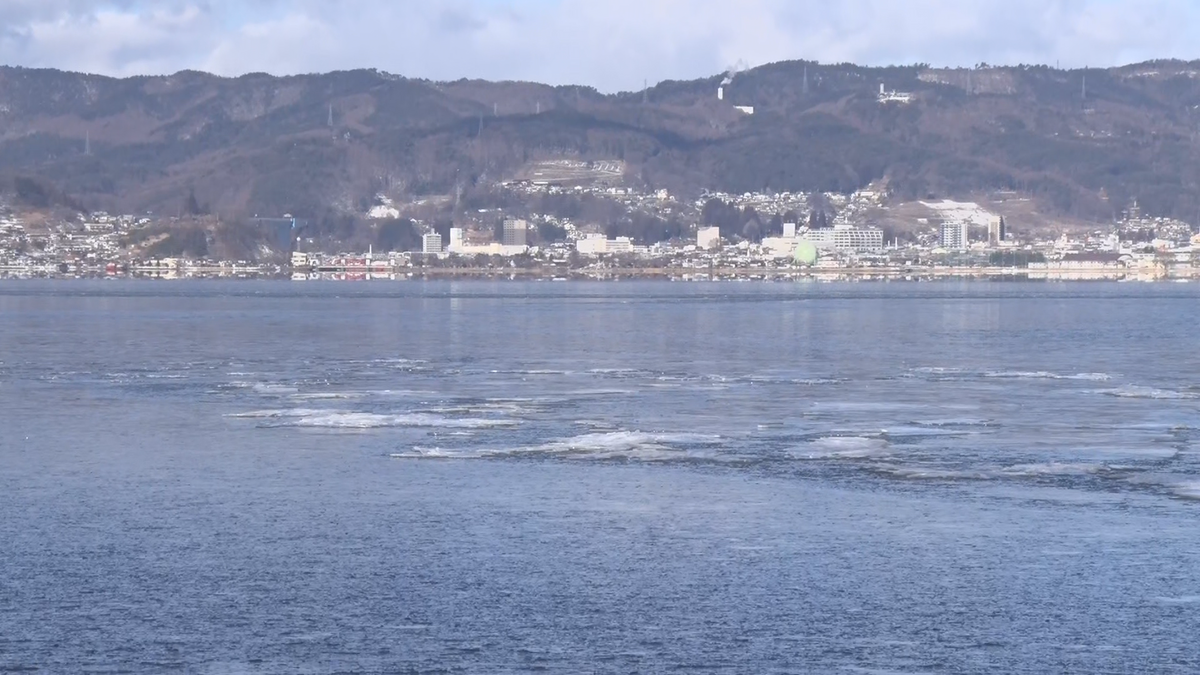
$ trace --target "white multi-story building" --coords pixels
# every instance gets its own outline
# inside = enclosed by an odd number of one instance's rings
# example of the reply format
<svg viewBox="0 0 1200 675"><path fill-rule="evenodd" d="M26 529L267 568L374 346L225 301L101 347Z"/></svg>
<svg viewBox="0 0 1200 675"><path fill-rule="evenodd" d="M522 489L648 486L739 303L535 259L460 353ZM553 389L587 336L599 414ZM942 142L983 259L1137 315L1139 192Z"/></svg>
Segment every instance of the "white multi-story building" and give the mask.
<svg viewBox="0 0 1200 675"><path fill-rule="evenodd" d="M589 234L582 239L576 240L576 249L578 253L588 255L598 255L608 252L608 239L602 234Z"/></svg>
<svg viewBox="0 0 1200 675"><path fill-rule="evenodd" d="M812 242L818 250L831 250L851 252L861 252L878 251L884 248L883 231L877 228L839 227L831 229L808 230L799 237Z"/></svg>
<svg viewBox="0 0 1200 675"><path fill-rule="evenodd" d="M521 219L506 219L503 224L503 238L501 243L505 246L526 246L527 242L528 222Z"/></svg>
<svg viewBox="0 0 1200 675"><path fill-rule="evenodd" d="M966 250L969 246L969 223L965 221L954 221L952 222L945 222L941 225L940 234L940 244L943 248L957 250Z"/></svg>
<svg viewBox="0 0 1200 675"><path fill-rule="evenodd" d="M576 241L576 251L582 254L595 255L610 253L635 253L636 249L631 238L627 237L618 237L611 239L606 238L603 234L589 234L584 238Z"/></svg>
<svg viewBox="0 0 1200 675"><path fill-rule="evenodd" d="M607 248L609 253L633 253L634 247L631 238L627 237L617 237L607 242Z"/></svg>
<svg viewBox="0 0 1200 675"><path fill-rule="evenodd" d="M448 250L452 252L458 251L462 249L464 244L464 229L455 227L450 229L449 236L449 243Z"/></svg>
<svg viewBox="0 0 1200 675"><path fill-rule="evenodd" d="M435 232L431 232L423 235L422 240L422 252L426 254L441 254L443 251L441 235Z"/></svg>
<svg viewBox="0 0 1200 675"><path fill-rule="evenodd" d="M719 227L713 226L714 227L700 228L697 231L697 246L701 249L711 249L717 247L720 241L720 232Z"/></svg>

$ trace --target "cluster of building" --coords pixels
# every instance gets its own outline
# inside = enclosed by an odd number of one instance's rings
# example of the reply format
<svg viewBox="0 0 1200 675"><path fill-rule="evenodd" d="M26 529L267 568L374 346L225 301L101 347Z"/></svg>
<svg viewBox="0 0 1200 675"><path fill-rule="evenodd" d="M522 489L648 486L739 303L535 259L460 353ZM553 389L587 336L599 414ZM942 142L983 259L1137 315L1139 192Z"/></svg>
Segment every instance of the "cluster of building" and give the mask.
<svg viewBox="0 0 1200 675"><path fill-rule="evenodd" d="M262 265L246 260L233 261L191 260L175 257L143 258L135 254L134 250L150 247L170 235L149 227L160 223L149 216L113 215L103 212L58 217L42 213L18 215L9 210L0 209L0 274L20 277L64 274L149 276L159 278L178 278L194 276L247 276L279 272L279 266Z"/></svg>
<svg viewBox="0 0 1200 675"><path fill-rule="evenodd" d="M430 231L422 235L422 253L426 255L435 255L452 254L465 256L488 255L511 256L527 253L529 237L529 222L523 219L504 219L502 227L502 236L500 241L473 243L467 241L467 229L460 227L452 227L449 231L449 240L444 243L440 233Z"/></svg>
<svg viewBox="0 0 1200 675"><path fill-rule="evenodd" d="M945 200L921 203L928 218L916 218L917 236L891 240L881 223L893 212L884 189L864 189L852 194L760 193L706 193L694 201L678 201L663 189L644 194L623 186L570 187L523 180L503 188L523 192L584 191L622 204L628 214L639 212L691 225L680 238L654 243L603 234L604 224L526 212L505 217L500 209L481 212L474 218L456 215L453 228L425 231L416 252L325 253L308 246L291 254L290 268L300 279L312 274L340 274L346 278L395 277L427 270L503 269L642 270L720 270L751 273L806 267L822 269L928 270L934 273L994 269L1034 276L1084 278L1150 273L1160 276L1195 276L1200 268L1200 239L1186 222L1144 216L1135 203L1113 227L1074 237L1014 238L1004 218L974 203ZM48 219L24 218L0 208L0 271L32 273L116 269L165 277L212 273L226 275L284 272L288 265L259 265L251 261L139 260L132 255L131 241L144 251L166 230L150 228L151 218L96 213L52 223ZM721 228L704 225L704 209L715 199L740 211L775 220L772 234L761 239L722 235ZM406 206L382 198L368 217L396 218ZM814 226L816 209L833 217ZM554 228L554 243L549 243L542 228Z"/></svg>
<svg viewBox="0 0 1200 675"><path fill-rule="evenodd" d="M31 222L10 212L0 216L0 268L9 270L56 271L64 264L94 268L104 267L119 259L124 249L123 241L130 231L148 221L132 216L114 216L101 212L82 218L70 219L60 222L39 218Z"/></svg>

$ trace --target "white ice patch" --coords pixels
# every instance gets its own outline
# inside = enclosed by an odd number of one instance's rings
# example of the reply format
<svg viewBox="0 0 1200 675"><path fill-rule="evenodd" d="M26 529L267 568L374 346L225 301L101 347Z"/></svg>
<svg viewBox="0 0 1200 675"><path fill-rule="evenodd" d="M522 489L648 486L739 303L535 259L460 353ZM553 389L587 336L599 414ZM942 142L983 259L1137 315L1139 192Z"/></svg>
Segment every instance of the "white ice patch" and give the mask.
<svg viewBox="0 0 1200 675"><path fill-rule="evenodd" d="M1120 398L1175 400L1191 400L1200 399L1200 393L1192 392L1184 392L1160 389L1152 387L1129 385L1122 387L1100 391L1097 393Z"/></svg>
<svg viewBox="0 0 1200 675"><path fill-rule="evenodd" d="M260 395L277 396L295 394L300 391L297 387L288 385L258 382L233 381L228 385L232 387L244 389L248 389Z"/></svg>
<svg viewBox="0 0 1200 675"><path fill-rule="evenodd" d="M344 429L366 429L400 427L465 429L510 428L520 425L517 421L504 419L453 418L425 413L385 414L339 410L301 409L263 410L229 415L232 417L271 420L263 426Z"/></svg>
<svg viewBox="0 0 1200 675"><path fill-rule="evenodd" d="M1007 467L1001 471L1004 475L1032 477L1041 476L1076 476L1093 475L1108 470L1108 466L1103 464L1069 463L1050 462L1018 465Z"/></svg>
<svg viewBox="0 0 1200 675"><path fill-rule="evenodd" d="M993 422L987 419L968 417L959 417L955 418L946 418L919 420L912 422L916 425L923 427L933 427L937 428L948 427L983 427L992 426Z"/></svg>
<svg viewBox="0 0 1200 675"><path fill-rule="evenodd" d="M918 374L939 375L961 374L967 371L963 369L954 367L918 367L910 369L910 372Z"/></svg>
<svg viewBox="0 0 1200 675"><path fill-rule="evenodd" d="M272 409L251 411L239 413L232 413L226 416L234 418L263 419L268 418L293 417L300 417L321 414L330 411L316 409L295 408L291 409Z"/></svg>
<svg viewBox="0 0 1200 675"><path fill-rule="evenodd" d="M349 400L363 397L363 394L354 392L311 392L307 393L299 393L291 395L290 398L297 401L323 400Z"/></svg>
<svg viewBox="0 0 1200 675"><path fill-rule="evenodd" d="M1179 498L1191 500L1200 500L1200 477L1192 475L1157 473L1146 472L1129 476L1124 480L1132 484L1164 488Z"/></svg>
<svg viewBox="0 0 1200 675"><path fill-rule="evenodd" d="M492 419L450 418L418 413L393 415L356 412L336 412L325 414L298 418L289 426L305 427L362 429L398 427L481 429L486 428L509 428L518 426L518 422L510 420Z"/></svg>
<svg viewBox="0 0 1200 675"><path fill-rule="evenodd" d="M876 468L876 471L899 478L915 480L991 480L995 475L985 471L965 471L913 466L882 466Z"/></svg>
<svg viewBox="0 0 1200 675"><path fill-rule="evenodd" d="M910 439L917 439L937 437L957 437L979 435L986 432L980 430L970 431L963 429L958 429L948 426L918 425L893 425L881 430L880 433L888 438L897 439L905 438Z"/></svg>
<svg viewBox="0 0 1200 675"><path fill-rule="evenodd" d="M616 430L618 426L610 422L599 420L576 420L572 422L572 426L578 426L587 427L596 430Z"/></svg>
<svg viewBox="0 0 1200 675"><path fill-rule="evenodd" d="M1196 481L1188 481L1182 482L1175 487L1173 491L1177 496L1185 499L1196 500L1200 500L1200 480Z"/></svg>
<svg viewBox="0 0 1200 675"><path fill-rule="evenodd" d="M587 433L530 447L496 453L500 455L506 454L541 453L591 459L628 459L642 461L663 461L701 457L712 457L713 447L721 443L721 437L695 434L652 433L636 431L612 431Z"/></svg>
<svg viewBox="0 0 1200 675"><path fill-rule="evenodd" d="M490 399L482 402L454 404L429 408L422 411L437 414L460 415L484 415L500 413L519 416L533 414L539 411L537 405L533 399Z"/></svg>
<svg viewBox="0 0 1200 675"><path fill-rule="evenodd" d="M801 447L790 450L787 454L796 459L861 459L884 456L888 455L888 444L886 440L876 437L848 436L831 436L816 439Z"/></svg>
<svg viewBox="0 0 1200 675"><path fill-rule="evenodd" d="M627 389L587 389L585 390L579 390L567 393L565 396L571 398L586 398L603 397L632 395L637 393L636 391Z"/></svg>
<svg viewBox="0 0 1200 675"><path fill-rule="evenodd" d="M445 449L438 447L427 447L415 446L410 452L403 452L391 453L390 457L396 459L464 459L477 458L483 455L473 451Z"/></svg>
<svg viewBox="0 0 1200 675"><path fill-rule="evenodd" d="M983 374L987 378L1015 379L1027 379L1034 380L1039 379L1062 380L1098 381L1108 381L1113 377L1106 373L1093 373L1061 374L1045 371L990 371Z"/></svg>
<svg viewBox="0 0 1200 675"><path fill-rule="evenodd" d="M883 413L895 411L927 409L932 406L924 404L917 404L898 401L814 401L811 405L811 409L817 413L833 413L876 412ZM948 405L940 407L949 409L975 410L977 406L959 405L961 406Z"/></svg>
<svg viewBox="0 0 1200 675"><path fill-rule="evenodd" d="M1134 460L1167 459L1177 456L1180 452L1170 444L1161 444L1137 445L1133 444L1120 446L1089 446L1072 449L1069 454L1078 457L1122 457Z"/></svg>
<svg viewBox="0 0 1200 675"><path fill-rule="evenodd" d="M626 368L594 368L588 370L587 373L599 376L625 377L653 375L647 371L638 369Z"/></svg>

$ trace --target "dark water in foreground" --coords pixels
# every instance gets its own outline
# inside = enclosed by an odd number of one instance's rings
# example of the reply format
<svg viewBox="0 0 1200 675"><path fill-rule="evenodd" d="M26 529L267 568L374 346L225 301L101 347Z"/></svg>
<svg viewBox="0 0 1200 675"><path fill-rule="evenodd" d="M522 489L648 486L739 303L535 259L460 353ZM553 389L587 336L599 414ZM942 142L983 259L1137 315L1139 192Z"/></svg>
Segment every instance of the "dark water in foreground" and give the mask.
<svg viewBox="0 0 1200 675"><path fill-rule="evenodd" d="M862 285L447 283L345 284L0 282L0 671L253 673L540 672L1194 673L1200 669L1200 288L1195 285L902 284Z"/></svg>

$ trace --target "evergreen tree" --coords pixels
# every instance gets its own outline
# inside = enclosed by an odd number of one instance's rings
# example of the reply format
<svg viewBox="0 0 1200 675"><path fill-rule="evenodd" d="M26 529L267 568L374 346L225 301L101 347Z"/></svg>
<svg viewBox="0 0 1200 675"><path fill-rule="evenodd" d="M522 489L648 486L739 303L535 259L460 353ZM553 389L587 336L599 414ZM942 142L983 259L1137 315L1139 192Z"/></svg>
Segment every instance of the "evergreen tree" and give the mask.
<svg viewBox="0 0 1200 675"><path fill-rule="evenodd" d="M202 210L195 195L194 189L190 191L185 204L185 212L189 215L202 215Z"/></svg>

